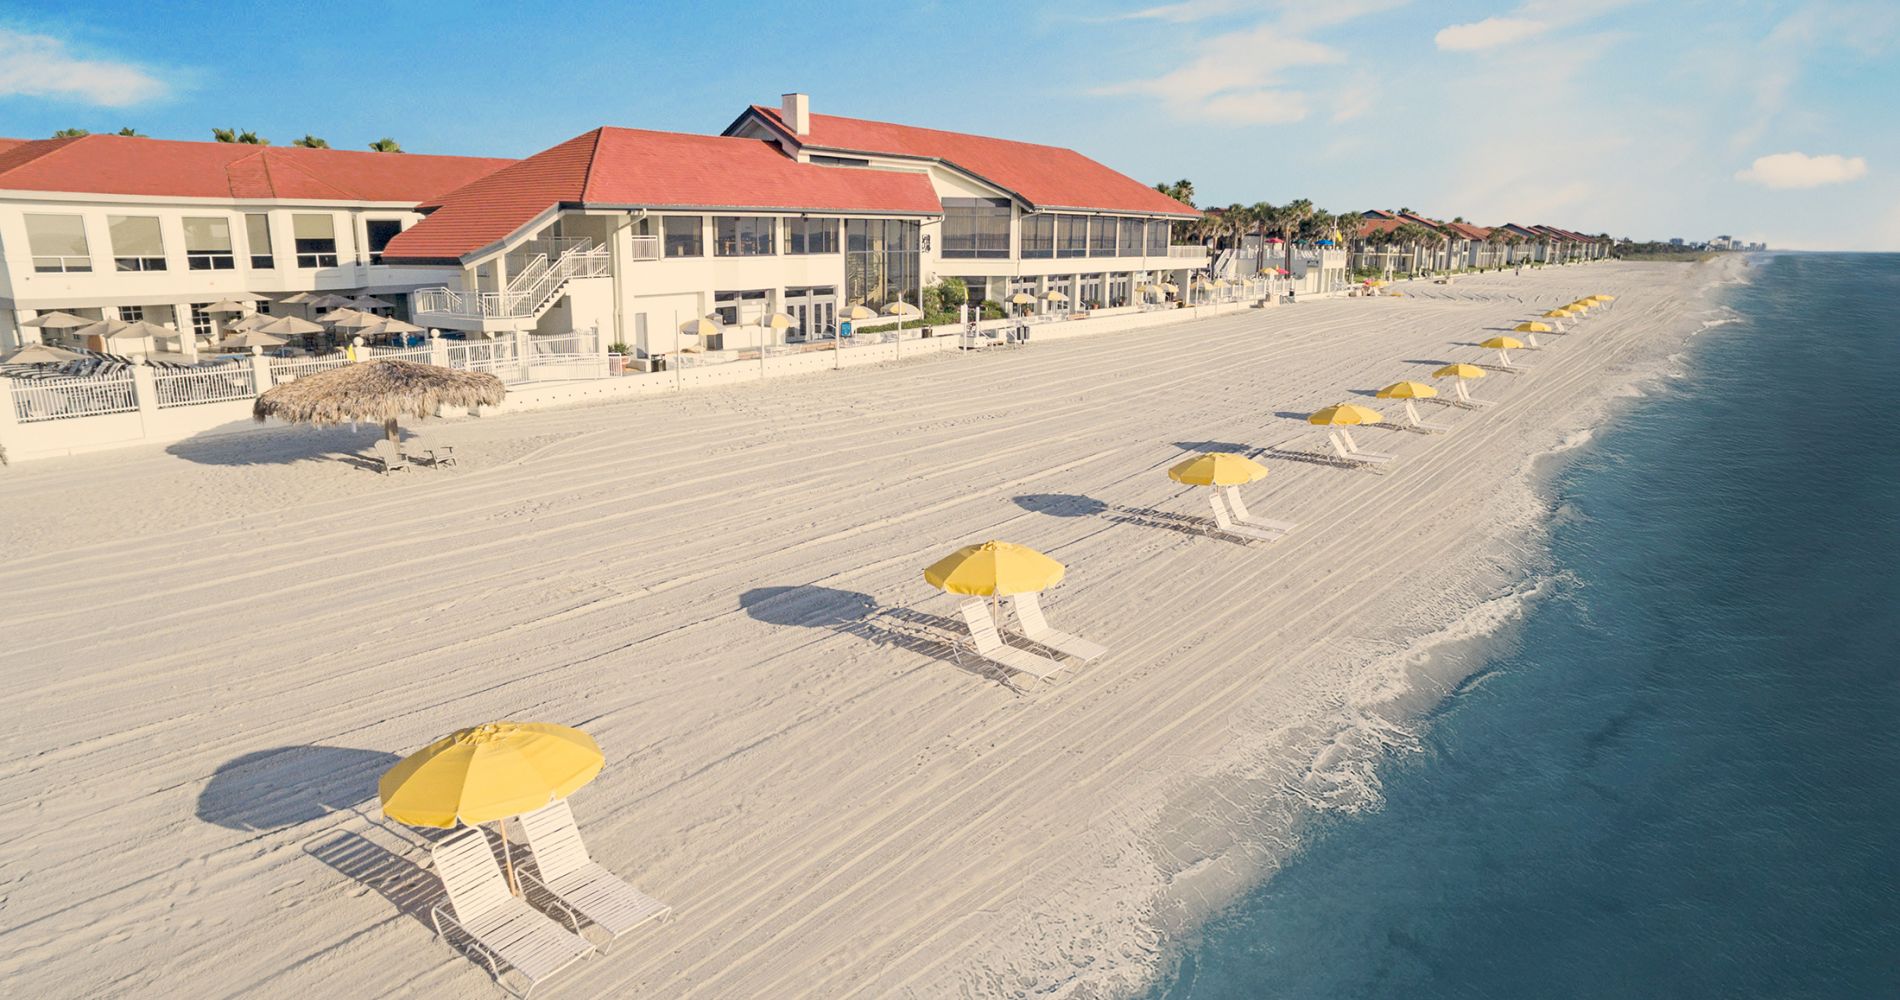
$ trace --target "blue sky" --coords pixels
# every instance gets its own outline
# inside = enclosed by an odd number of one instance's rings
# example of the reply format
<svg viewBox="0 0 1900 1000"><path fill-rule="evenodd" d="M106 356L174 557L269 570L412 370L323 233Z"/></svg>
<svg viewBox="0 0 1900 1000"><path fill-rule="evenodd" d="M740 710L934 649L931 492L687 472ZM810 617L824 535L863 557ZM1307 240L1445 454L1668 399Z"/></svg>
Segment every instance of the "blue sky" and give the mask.
<svg viewBox="0 0 1900 1000"><path fill-rule="evenodd" d="M248 127L283 144L309 131L347 149L389 134L413 152L525 155L600 124L716 133L748 102L772 103L789 88L811 93L814 110L1070 145L1144 181L1193 179L1202 205L1307 197L1332 210L1398 206L1485 223L1538 222L1638 238L1731 234L1780 246L1900 250L1900 2L1548 0L1430 3L1386 0L985 3L522 4L503 7L429 2L289 4L14 2L0 9L0 135L41 137L69 125L107 132L128 124L156 137L206 139L212 126Z"/></svg>

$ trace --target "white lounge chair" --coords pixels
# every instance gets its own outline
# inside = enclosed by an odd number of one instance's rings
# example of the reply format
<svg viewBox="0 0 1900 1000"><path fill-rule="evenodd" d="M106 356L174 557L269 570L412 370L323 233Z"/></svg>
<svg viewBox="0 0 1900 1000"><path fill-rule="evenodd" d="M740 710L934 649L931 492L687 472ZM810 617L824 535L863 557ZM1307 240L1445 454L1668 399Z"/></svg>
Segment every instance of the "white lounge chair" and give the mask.
<svg viewBox="0 0 1900 1000"><path fill-rule="evenodd" d="M644 893L592 860L583 842L567 802L561 800L516 819L534 859L534 873L520 872L521 876L540 885L562 903L608 933L610 941L649 922L670 916L671 907Z"/></svg>
<svg viewBox="0 0 1900 1000"><path fill-rule="evenodd" d="M1284 533L1291 532L1296 526L1295 522L1281 521L1252 516L1246 508L1238 489L1230 487L1222 491L1235 521L1241 524Z"/></svg>
<svg viewBox="0 0 1900 1000"><path fill-rule="evenodd" d="M1050 626L1044 617L1036 593L1030 592L1012 596L1012 602L1017 622L1023 635L1038 644L1085 662L1095 659L1107 652L1106 646Z"/></svg>
<svg viewBox="0 0 1900 1000"><path fill-rule="evenodd" d="M1348 435L1342 430L1335 430L1328 435L1338 456L1347 461L1361 464L1376 465L1384 465L1396 460L1393 456L1370 452L1359 451Z"/></svg>
<svg viewBox="0 0 1900 1000"><path fill-rule="evenodd" d="M1220 491L1214 491L1210 497L1217 532L1247 540L1274 541L1281 537L1284 532L1237 522L1232 515Z"/></svg>
<svg viewBox="0 0 1900 1000"><path fill-rule="evenodd" d="M1434 433L1443 433L1451 430L1448 426L1424 421L1419 414L1415 402L1410 399L1405 399L1403 409L1411 426L1426 431Z"/></svg>
<svg viewBox="0 0 1900 1000"><path fill-rule="evenodd" d="M571 932L511 893L484 833L478 829L437 843L431 851L434 866L447 894L450 910L438 905L430 909L438 939L445 936L444 921L470 938L498 985L525 1000L542 981L594 952L596 948L579 934L579 924L571 912L567 914L575 929ZM529 980L527 991L515 992L503 981L499 963L504 963Z"/></svg>
<svg viewBox="0 0 1900 1000"><path fill-rule="evenodd" d="M1455 383L1455 394L1460 402L1474 408L1493 406L1495 401L1472 398L1469 394L1468 388L1464 379L1457 379Z"/></svg>
<svg viewBox="0 0 1900 1000"><path fill-rule="evenodd" d="M381 463L383 475L399 469L407 469L411 467L407 457L403 455L397 445L386 438L375 441L374 450Z"/></svg>
<svg viewBox="0 0 1900 1000"><path fill-rule="evenodd" d="M1027 674L1045 682L1053 680L1063 667L1062 663L1004 643L989 609L983 601L977 600L963 603L959 609L969 631L974 651L980 658L1014 671Z"/></svg>

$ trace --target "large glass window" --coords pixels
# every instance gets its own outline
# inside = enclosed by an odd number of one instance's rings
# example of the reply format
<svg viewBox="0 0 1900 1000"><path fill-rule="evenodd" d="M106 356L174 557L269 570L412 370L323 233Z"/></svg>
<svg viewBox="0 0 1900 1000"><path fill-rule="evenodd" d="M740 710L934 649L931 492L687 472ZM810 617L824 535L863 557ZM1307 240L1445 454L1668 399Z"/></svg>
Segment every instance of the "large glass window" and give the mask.
<svg viewBox="0 0 1900 1000"><path fill-rule="evenodd" d="M389 220L367 219L365 225L369 254L369 264L381 264L384 250L389 242L403 230L400 220Z"/></svg>
<svg viewBox="0 0 1900 1000"><path fill-rule="evenodd" d="M1147 256L1165 256L1169 255L1170 224L1163 220L1155 220L1148 223Z"/></svg>
<svg viewBox="0 0 1900 1000"><path fill-rule="evenodd" d="M200 218L186 217L183 221L187 262L189 270L231 270L235 265L229 218L209 217Z"/></svg>
<svg viewBox="0 0 1900 1000"><path fill-rule="evenodd" d="M668 258L685 257L698 257L703 255L702 234L704 221L698 216L666 216L661 219L664 247L664 256Z"/></svg>
<svg viewBox="0 0 1900 1000"><path fill-rule="evenodd" d="M846 302L879 309L893 301L903 300L919 306L919 223L914 221L853 219L846 222Z"/></svg>
<svg viewBox="0 0 1900 1000"><path fill-rule="evenodd" d="M1123 218L1121 222L1118 249L1118 256L1141 256L1143 252L1144 239L1146 226L1142 220L1133 218Z"/></svg>
<svg viewBox="0 0 1900 1000"><path fill-rule="evenodd" d="M1025 258L1048 258L1054 256L1055 244L1055 216L1038 213L1024 216L1022 221L1021 256Z"/></svg>
<svg viewBox="0 0 1900 1000"><path fill-rule="evenodd" d="M25 214L25 221L34 270L38 272L88 272L93 270L82 217L78 215L53 215Z"/></svg>
<svg viewBox="0 0 1900 1000"><path fill-rule="evenodd" d="M836 253L839 249L839 220L834 218L792 218L786 220L786 253L791 254L817 254Z"/></svg>
<svg viewBox="0 0 1900 1000"><path fill-rule="evenodd" d="M337 245L335 236L333 215L299 214L293 216L293 233L298 267L307 269L338 266Z"/></svg>
<svg viewBox="0 0 1900 1000"><path fill-rule="evenodd" d="M107 220L116 269L120 271L161 271L166 270L163 245L158 218L142 216L108 216Z"/></svg>
<svg viewBox="0 0 1900 1000"><path fill-rule="evenodd" d="M274 269L274 258L270 236L269 216L261 213L245 215L245 221L250 261L250 266L255 269Z"/></svg>
<svg viewBox="0 0 1900 1000"><path fill-rule="evenodd" d="M714 312L726 326L731 326L755 324L764 316L768 293L764 290L716 292L714 298Z"/></svg>
<svg viewBox="0 0 1900 1000"><path fill-rule="evenodd" d="M775 218L718 216L714 218L715 236L715 256L752 256L771 255L775 253L775 233L777 222Z"/></svg>
<svg viewBox="0 0 1900 1000"><path fill-rule="evenodd" d="M1119 229L1117 217L1094 217L1089 220L1090 237L1089 256L1115 256Z"/></svg>
<svg viewBox="0 0 1900 1000"><path fill-rule="evenodd" d="M1008 199L943 198L943 212L941 256L945 258L1002 258L1008 256L1011 209Z"/></svg>
<svg viewBox="0 0 1900 1000"><path fill-rule="evenodd" d="M1057 257L1081 257L1087 254L1087 216L1061 215L1056 217L1057 223Z"/></svg>

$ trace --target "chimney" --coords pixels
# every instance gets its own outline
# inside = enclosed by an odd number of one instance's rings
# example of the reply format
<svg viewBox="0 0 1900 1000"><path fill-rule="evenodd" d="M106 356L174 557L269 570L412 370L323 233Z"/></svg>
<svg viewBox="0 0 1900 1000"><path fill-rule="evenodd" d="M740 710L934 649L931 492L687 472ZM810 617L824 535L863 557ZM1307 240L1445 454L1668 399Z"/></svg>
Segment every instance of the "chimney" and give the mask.
<svg viewBox="0 0 1900 1000"><path fill-rule="evenodd" d="M781 114L782 121L796 135L801 137L809 135L810 125L809 96L802 93L788 93L782 95Z"/></svg>

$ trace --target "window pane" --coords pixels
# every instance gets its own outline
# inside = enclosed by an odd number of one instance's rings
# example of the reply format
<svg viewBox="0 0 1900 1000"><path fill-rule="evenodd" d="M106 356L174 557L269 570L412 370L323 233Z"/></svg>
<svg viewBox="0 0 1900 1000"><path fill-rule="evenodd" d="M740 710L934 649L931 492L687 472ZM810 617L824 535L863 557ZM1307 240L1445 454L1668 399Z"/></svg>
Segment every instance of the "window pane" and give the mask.
<svg viewBox="0 0 1900 1000"><path fill-rule="evenodd" d="M669 257L696 257L703 255L702 240L702 218L697 216L667 216L662 219L664 238L664 256Z"/></svg>
<svg viewBox="0 0 1900 1000"><path fill-rule="evenodd" d="M769 255L774 252L776 220L771 218L735 217L715 217L715 256L746 256Z"/></svg>
<svg viewBox="0 0 1900 1000"><path fill-rule="evenodd" d="M187 253L231 253L232 247L229 220L224 218L194 218L188 217L183 219L186 249Z"/></svg>
<svg viewBox="0 0 1900 1000"><path fill-rule="evenodd" d="M1027 257L1049 257L1053 255L1055 241L1055 223L1053 215L1039 213L1024 217L1022 225L1022 256Z"/></svg>
<svg viewBox="0 0 1900 1000"><path fill-rule="evenodd" d="M108 226L115 257L162 257L164 253L158 219L154 217L132 216L107 216Z"/></svg>
<svg viewBox="0 0 1900 1000"><path fill-rule="evenodd" d="M1117 244L1118 234L1118 220L1114 217L1096 217L1089 220L1090 237L1089 256L1113 256Z"/></svg>
<svg viewBox="0 0 1900 1000"><path fill-rule="evenodd" d="M1057 257L1079 257L1086 255L1087 243L1087 218L1082 216L1062 215L1056 216L1057 224Z"/></svg>
<svg viewBox="0 0 1900 1000"><path fill-rule="evenodd" d="M274 264L269 234L269 217L264 214L247 214L245 218L248 244L251 256L251 266L255 268L271 268Z"/></svg>
<svg viewBox="0 0 1900 1000"><path fill-rule="evenodd" d="M89 252L82 217L77 215L45 215L27 214L25 218L31 252L35 256L87 256Z"/></svg>
<svg viewBox="0 0 1900 1000"><path fill-rule="evenodd" d="M1117 253L1121 256L1141 256L1144 242L1145 224L1142 220L1133 218L1122 218L1120 225L1120 238Z"/></svg>
<svg viewBox="0 0 1900 1000"><path fill-rule="evenodd" d="M400 220L366 220L366 235L372 263L379 262L382 252L390 241L402 231Z"/></svg>
<svg viewBox="0 0 1900 1000"><path fill-rule="evenodd" d="M334 218L330 215L317 215L299 214L293 216L293 235L296 240L334 240Z"/></svg>

